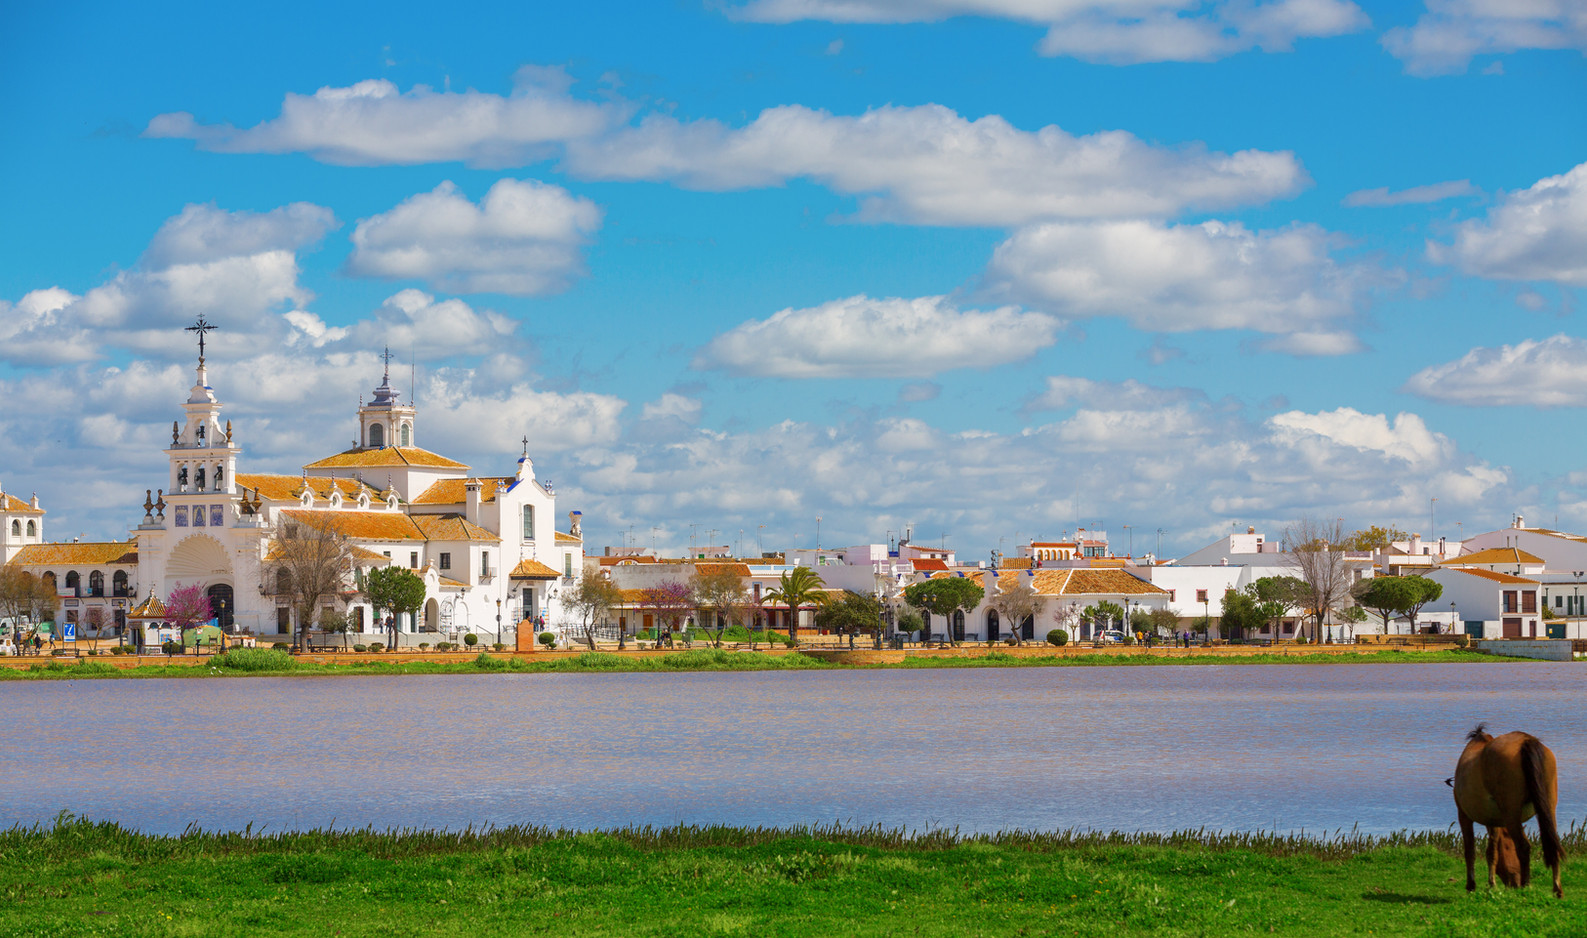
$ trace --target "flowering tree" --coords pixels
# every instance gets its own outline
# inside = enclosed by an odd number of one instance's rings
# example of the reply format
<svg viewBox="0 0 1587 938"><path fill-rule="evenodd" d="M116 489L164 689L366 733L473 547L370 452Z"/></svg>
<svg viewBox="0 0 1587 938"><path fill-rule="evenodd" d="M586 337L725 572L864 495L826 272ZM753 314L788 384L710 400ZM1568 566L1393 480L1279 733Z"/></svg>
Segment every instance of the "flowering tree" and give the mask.
<svg viewBox="0 0 1587 938"><path fill-rule="evenodd" d="M197 585L186 587L178 585L166 600L166 620L176 626L179 636L213 618L209 599L202 587ZM198 641L195 634L195 647Z"/></svg>
<svg viewBox="0 0 1587 938"><path fill-rule="evenodd" d="M676 631L693 606L692 591L689 584L673 580L642 590L642 606L654 612L657 624L655 638L660 643L664 632Z"/></svg>

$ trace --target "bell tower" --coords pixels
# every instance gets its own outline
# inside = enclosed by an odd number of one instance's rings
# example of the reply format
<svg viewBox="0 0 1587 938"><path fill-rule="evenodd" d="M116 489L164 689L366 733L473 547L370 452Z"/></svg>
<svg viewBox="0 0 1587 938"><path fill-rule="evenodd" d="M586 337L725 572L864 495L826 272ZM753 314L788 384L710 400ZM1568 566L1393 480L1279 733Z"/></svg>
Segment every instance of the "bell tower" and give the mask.
<svg viewBox="0 0 1587 938"><path fill-rule="evenodd" d="M392 357L387 347L382 356L385 366L382 385L375 389L370 403L360 405L359 414L360 431L358 444L360 449L381 449L389 446L402 447L416 446L414 431L416 408L411 404L401 404L397 390L391 387L389 366Z"/></svg>
<svg viewBox="0 0 1587 938"><path fill-rule="evenodd" d="M176 527L203 527L228 524L226 507L235 488L234 477L239 450L233 442L230 422L220 423L221 406L209 383L204 350L206 333L217 328L200 317L195 325L185 328L198 334L200 349L195 382L184 405L184 420L173 421L171 446L166 451L169 462L169 475L165 497L177 509L173 512Z"/></svg>

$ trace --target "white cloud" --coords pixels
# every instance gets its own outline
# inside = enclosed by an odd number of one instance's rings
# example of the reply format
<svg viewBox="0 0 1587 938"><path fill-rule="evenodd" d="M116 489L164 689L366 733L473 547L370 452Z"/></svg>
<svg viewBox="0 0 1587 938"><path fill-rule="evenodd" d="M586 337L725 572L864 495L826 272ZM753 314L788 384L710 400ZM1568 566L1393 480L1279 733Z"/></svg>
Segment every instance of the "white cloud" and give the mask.
<svg viewBox="0 0 1587 938"><path fill-rule="evenodd" d="M1423 369L1410 378L1403 389L1427 399L1468 406L1526 406L1543 408L1587 406L1587 340L1562 334L1543 340L1528 340L1496 348L1476 347L1456 361Z"/></svg>
<svg viewBox="0 0 1587 938"><path fill-rule="evenodd" d="M931 381L909 382L899 388L898 399L900 403L917 403L935 400L940 396L942 390L941 385Z"/></svg>
<svg viewBox="0 0 1587 938"><path fill-rule="evenodd" d="M1186 388L1163 388L1146 385L1132 378L1121 382L1098 381L1077 376L1049 376L1046 380L1046 389L1026 405L1026 411L1062 409L1076 405L1117 410L1145 410L1159 408L1203 397L1201 392Z"/></svg>
<svg viewBox="0 0 1587 938"><path fill-rule="evenodd" d="M1359 451L1379 454L1417 466L1432 465L1450 457L1455 451L1453 442L1444 435L1431 432L1419 415L1401 412L1391 422L1386 414L1366 414L1346 406L1332 411L1313 413L1291 411L1274 415L1269 421L1280 439L1293 446L1310 449L1319 441L1330 447L1348 447ZM1318 468L1325 466L1327 462L1319 461Z"/></svg>
<svg viewBox="0 0 1587 938"><path fill-rule="evenodd" d="M1466 179L1418 186L1393 192L1384 187L1353 192L1345 197L1342 204L1351 207L1385 207L1409 204L1426 204L1461 197L1479 195L1480 191Z"/></svg>
<svg viewBox="0 0 1587 938"><path fill-rule="evenodd" d="M279 118L246 131L196 124L189 114L162 115L150 122L147 135L195 139L202 148L232 152L303 152L323 161L379 165L460 160L495 166L523 165L560 156L565 171L586 179L667 181L687 188L722 190L775 186L803 178L862 199L860 217L865 220L1000 226L1053 218L1160 216L1262 203L1298 193L1310 180L1293 153L1249 150L1221 154L1196 143L1173 147L1147 143L1123 130L1075 136L1053 125L1025 132L995 114L971 121L940 105L877 108L859 116L836 115L796 105L766 109L747 125L735 128L714 120L683 121L654 112L633 124L629 108L585 103L568 96L566 82L541 79L504 97L477 92L439 93L419 88L402 95L386 80L321 90L312 97L288 95Z"/></svg>
<svg viewBox="0 0 1587 938"><path fill-rule="evenodd" d="M1014 225L1040 219L1175 215L1190 208L1209 209L1262 202L1294 194L1310 180L1291 152L1242 151L1227 155L1196 146L1170 148L1148 144L1123 130L1076 136L1050 125L1034 132L1020 130L995 114L971 121L940 105L876 108L858 117L838 116L796 105L768 109L739 130L709 119L688 123L657 115L601 138L579 141L569 149L568 166L587 178L625 180L664 179L686 187L717 190L780 185L795 178L810 178L840 193L863 196L860 218L951 225Z"/></svg>
<svg viewBox="0 0 1587 938"><path fill-rule="evenodd" d="M670 392L655 401L647 402L642 409L642 420L673 418L689 424L698 424L702 409L702 402L698 399Z"/></svg>
<svg viewBox="0 0 1587 938"><path fill-rule="evenodd" d="M1426 0L1426 11L1414 26L1391 29L1382 37L1382 45L1404 63L1407 73L1426 76L1464 72L1475 55L1502 54L1528 49L1573 49L1587 51L1587 8L1577 0Z"/></svg>
<svg viewBox="0 0 1587 938"><path fill-rule="evenodd" d="M1297 38L1337 36L1357 31L1370 24L1364 13L1349 0L1270 0L1264 3L1233 2L1188 3L1184 0L753 0L729 11L738 18L773 23L813 20L853 23L934 22L956 16L984 16L1010 19L1050 27L1039 48L1044 55L1070 55L1084 60L1125 64L1158 61L1211 61L1253 48L1286 52Z"/></svg>
<svg viewBox="0 0 1587 938"><path fill-rule="evenodd" d="M453 299L437 302L434 296L409 288L389 297L374 314L373 318L356 323L348 332L355 347L370 349L389 346L401 354L410 351L427 360L457 355L478 355L495 351L504 339L516 330L516 322L491 311L477 311L461 300Z"/></svg>
<svg viewBox="0 0 1587 938"><path fill-rule="evenodd" d="M1255 343L1255 347L1262 351L1286 354L1297 357L1327 357L1358 353L1367 348L1355 333L1344 331L1316 331L1291 333L1268 337Z"/></svg>
<svg viewBox="0 0 1587 938"><path fill-rule="evenodd" d="M579 251L600 226L601 212L593 202L573 196L560 187L529 180L502 179L495 183L477 207L448 180L431 192L414 195L389 211L360 221L351 237L355 248L346 265L350 273L363 276L424 279L436 288L454 292L496 292L517 295L536 295L559 291L584 270Z"/></svg>
<svg viewBox="0 0 1587 938"><path fill-rule="evenodd" d="M382 79L361 81L347 88L323 87L312 95L286 94L279 117L240 131L228 124L202 125L187 113L163 113L150 121L144 136L195 140L201 149L231 153L306 153L323 162L347 165L382 165L458 161L485 167L519 166L554 155L562 142L600 132L626 116L625 108L576 100L567 95L568 81L559 70L527 66L515 76L515 88L509 97L476 91L440 92L420 85L402 94L393 83Z"/></svg>
<svg viewBox="0 0 1587 938"><path fill-rule="evenodd" d="M1587 163L1582 163L1561 175L1546 177L1527 189L1505 194L1483 221L1469 220L1458 225L1453 245L1429 241L1427 253L1435 263L1454 265L1471 275L1500 279L1525 280L1550 280L1564 285L1587 286Z"/></svg>
<svg viewBox="0 0 1587 938"><path fill-rule="evenodd" d="M1119 316L1144 331L1179 332L1202 329L1247 329L1276 334L1329 332L1355 316L1366 276L1362 270L1335 262L1329 252L1331 235L1316 226L1300 225L1277 231L1250 231L1240 224L1211 221L1198 225L1170 225L1146 220L1099 223L1053 223L1023 228L997 247L985 278L991 294L1071 317Z"/></svg>
<svg viewBox="0 0 1587 938"><path fill-rule="evenodd" d="M764 320L752 320L714 338L696 356L694 368L719 368L740 374L793 378L880 377L922 377L957 368L986 368L1024 359L1056 341L1061 322L1052 316L1005 307L987 311L958 309L947 297L878 298L859 295L804 309L785 309Z"/></svg>
<svg viewBox="0 0 1587 938"><path fill-rule="evenodd" d="M148 269L161 269L181 265L200 264L235 257L294 250L317 242L339 224L330 209L308 203L299 202L261 213L245 211L228 212L210 204L190 204L179 214L163 224L144 253L141 263Z"/></svg>

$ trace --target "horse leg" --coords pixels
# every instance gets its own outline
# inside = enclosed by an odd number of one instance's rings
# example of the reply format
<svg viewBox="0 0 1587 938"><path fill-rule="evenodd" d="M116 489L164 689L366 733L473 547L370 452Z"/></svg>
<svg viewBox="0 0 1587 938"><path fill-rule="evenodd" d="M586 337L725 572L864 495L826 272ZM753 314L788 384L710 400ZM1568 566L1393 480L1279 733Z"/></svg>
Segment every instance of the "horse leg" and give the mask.
<svg viewBox="0 0 1587 938"><path fill-rule="evenodd" d="M1488 834L1485 852L1485 856L1488 872L1487 884L1490 890L1495 886L1495 868L1499 850L1498 839L1501 835L1494 827L1487 827Z"/></svg>
<svg viewBox="0 0 1587 938"><path fill-rule="evenodd" d="M1474 825L1472 820L1464 811L1457 808L1462 837L1463 851L1467 875L1466 886L1468 892L1476 891L1476 883L1474 874L1475 852L1475 846Z"/></svg>
<svg viewBox="0 0 1587 938"><path fill-rule="evenodd" d="M1518 814L1515 820L1508 826L1508 833L1514 844L1519 868L1519 880L1520 886L1525 887L1530 884L1530 857L1532 849Z"/></svg>

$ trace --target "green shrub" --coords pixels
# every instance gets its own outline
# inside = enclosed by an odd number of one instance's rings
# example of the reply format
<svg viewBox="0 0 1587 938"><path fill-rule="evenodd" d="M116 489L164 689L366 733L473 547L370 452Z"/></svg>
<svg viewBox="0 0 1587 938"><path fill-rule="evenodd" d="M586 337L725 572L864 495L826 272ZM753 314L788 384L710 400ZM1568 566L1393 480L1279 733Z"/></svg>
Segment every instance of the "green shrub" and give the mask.
<svg viewBox="0 0 1587 938"><path fill-rule="evenodd" d="M476 657L473 662L476 667L489 670L498 670L502 669L506 666L506 662L500 659L496 658L485 652L480 652Z"/></svg>
<svg viewBox="0 0 1587 938"><path fill-rule="evenodd" d="M161 650L168 655L173 655L183 653L184 647L181 643L174 641L167 641L161 644Z"/></svg>
<svg viewBox="0 0 1587 938"><path fill-rule="evenodd" d="M275 648L244 647L231 649L213 659L213 663L219 666L239 671L251 672L270 671L285 671L294 669L297 664L288 651Z"/></svg>
<svg viewBox="0 0 1587 938"><path fill-rule="evenodd" d="M353 650L360 653L367 652L369 647L361 643L353 645Z"/></svg>
<svg viewBox="0 0 1587 938"><path fill-rule="evenodd" d="M128 649L124 646L118 646L113 647L110 651L110 655L124 655L128 653Z"/></svg>
<svg viewBox="0 0 1587 938"><path fill-rule="evenodd" d="M1122 644L1126 646L1132 646L1137 643L1133 634L1125 634L1123 639Z"/></svg>
<svg viewBox="0 0 1587 938"><path fill-rule="evenodd" d="M1307 636L1303 635L1298 635L1295 640L1297 644L1307 644L1308 640Z"/></svg>
<svg viewBox="0 0 1587 938"><path fill-rule="evenodd" d="M539 633L538 640L541 644L549 649L555 645L556 639L554 634L550 632Z"/></svg>
<svg viewBox="0 0 1587 938"><path fill-rule="evenodd" d="M463 638L464 644L471 648L479 643L479 637L473 633L466 633Z"/></svg>
<svg viewBox="0 0 1587 938"><path fill-rule="evenodd" d="M84 660L80 660L74 671L78 673L92 675L117 673L118 669L111 665L101 662L91 662Z"/></svg>
<svg viewBox="0 0 1587 938"><path fill-rule="evenodd" d="M1069 636L1066 630L1062 629L1053 629L1048 632L1046 636L1047 642L1056 647L1061 647L1067 644L1069 640Z"/></svg>
<svg viewBox="0 0 1587 938"><path fill-rule="evenodd" d="M418 647L423 651L427 651L431 647L430 643L426 642L421 642Z"/></svg>
<svg viewBox="0 0 1587 938"><path fill-rule="evenodd" d="M379 642L370 643L369 650L370 652L377 653L384 651L385 647L383 643Z"/></svg>
<svg viewBox="0 0 1587 938"><path fill-rule="evenodd" d="M272 649L286 651L290 650L289 644L284 642L274 642L271 647Z"/></svg>
<svg viewBox="0 0 1587 938"><path fill-rule="evenodd" d="M752 637L749 629L742 625L736 624L724 630L722 637L724 641L743 642L751 641Z"/></svg>
<svg viewBox="0 0 1587 938"><path fill-rule="evenodd" d="M500 642L495 642L491 646L493 650L499 653L506 649L506 645Z"/></svg>

